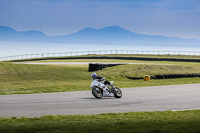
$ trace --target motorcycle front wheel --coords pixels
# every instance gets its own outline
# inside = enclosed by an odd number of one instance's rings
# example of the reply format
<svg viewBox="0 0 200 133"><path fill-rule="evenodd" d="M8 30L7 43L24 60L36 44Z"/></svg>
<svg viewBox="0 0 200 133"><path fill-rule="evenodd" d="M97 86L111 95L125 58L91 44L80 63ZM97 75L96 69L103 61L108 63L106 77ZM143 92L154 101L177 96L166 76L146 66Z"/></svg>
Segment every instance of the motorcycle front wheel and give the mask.
<svg viewBox="0 0 200 133"><path fill-rule="evenodd" d="M116 98L121 98L122 96L122 92L119 88L115 87L114 91L113 91L115 99Z"/></svg>
<svg viewBox="0 0 200 133"><path fill-rule="evenodd" d="M96 87L92 89L92 93L95 98L100 99L103 97L103 93L102 90Z"/></svg>

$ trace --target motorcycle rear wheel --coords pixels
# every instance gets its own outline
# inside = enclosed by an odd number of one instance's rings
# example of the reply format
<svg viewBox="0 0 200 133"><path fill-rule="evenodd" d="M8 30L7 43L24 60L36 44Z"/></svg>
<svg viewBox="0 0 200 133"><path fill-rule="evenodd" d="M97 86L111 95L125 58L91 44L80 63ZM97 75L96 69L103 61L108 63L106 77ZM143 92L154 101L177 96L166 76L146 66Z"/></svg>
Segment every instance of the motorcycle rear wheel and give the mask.
<svg viewBox="0 0 200 133"><path fill-rule="evenodd" d="M95 98L100 99L103 97L103 93L102 90L96 87L92 89L92 93Z"/></svg>
<svg viewBox="0 0 200 133"><path fill-rule="evenodd" d="M115 99L116 98L121 98L122 96L122 92L119 88L115 87L114 91L113 91Z"/></svg>

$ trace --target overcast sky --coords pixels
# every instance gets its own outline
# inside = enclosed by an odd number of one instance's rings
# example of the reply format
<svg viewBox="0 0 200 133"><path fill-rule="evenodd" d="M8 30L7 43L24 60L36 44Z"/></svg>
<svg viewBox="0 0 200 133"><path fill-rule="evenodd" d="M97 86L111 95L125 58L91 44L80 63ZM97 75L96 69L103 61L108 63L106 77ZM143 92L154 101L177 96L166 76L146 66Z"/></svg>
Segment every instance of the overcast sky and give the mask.
<svg viewBox="0 0 200 133"><path fill-rule="evenodd" d="M95 28L99 29L108 26L119 26L128 30L139 33L152 35L156 35L173 36L185 38L193 38L200 39L200 0L0 0L0 26L8 26L15 29L19 31L32 30L37 30L41 31L50 36L57 35L63 35L73 33L87 27Z"/></svg>

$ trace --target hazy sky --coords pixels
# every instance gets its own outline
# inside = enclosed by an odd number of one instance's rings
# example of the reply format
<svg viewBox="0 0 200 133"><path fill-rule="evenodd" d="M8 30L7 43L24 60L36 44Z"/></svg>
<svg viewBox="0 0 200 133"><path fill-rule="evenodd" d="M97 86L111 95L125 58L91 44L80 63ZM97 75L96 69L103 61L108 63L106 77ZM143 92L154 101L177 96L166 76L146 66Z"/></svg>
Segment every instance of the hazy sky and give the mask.
<svg viewBox="0 0 200 133"><path fill-rule="evenodd" d="M200 0L0 0L0 26L8 26L15 29L19 31L32 30L38 30L43 32L48 35L61 35L73 33L87 27L97 28L102 28L108 26L119 26L126 29L134 32L146 34L155 35L175 36L185 38L195 38L200 39Z"/></svg>

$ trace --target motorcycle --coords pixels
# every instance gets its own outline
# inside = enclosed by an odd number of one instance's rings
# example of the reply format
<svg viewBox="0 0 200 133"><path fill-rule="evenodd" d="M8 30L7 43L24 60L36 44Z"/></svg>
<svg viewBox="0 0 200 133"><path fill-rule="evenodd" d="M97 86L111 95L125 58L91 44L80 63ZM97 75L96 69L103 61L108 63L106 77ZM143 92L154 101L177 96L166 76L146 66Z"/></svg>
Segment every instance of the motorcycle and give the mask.
<svg viewBox="0 0 200 133"><path fill-rule="evenodd" d="M104 81L100 81L96 79L97 80L93 80L90 86L91 90L92 88L92 93L95 98L100 99L103 97L110 97L121 98L122 96L122 91L118 88L113 85L113 81L110 82L110 85L106 84L104 84Z"/></svg>

